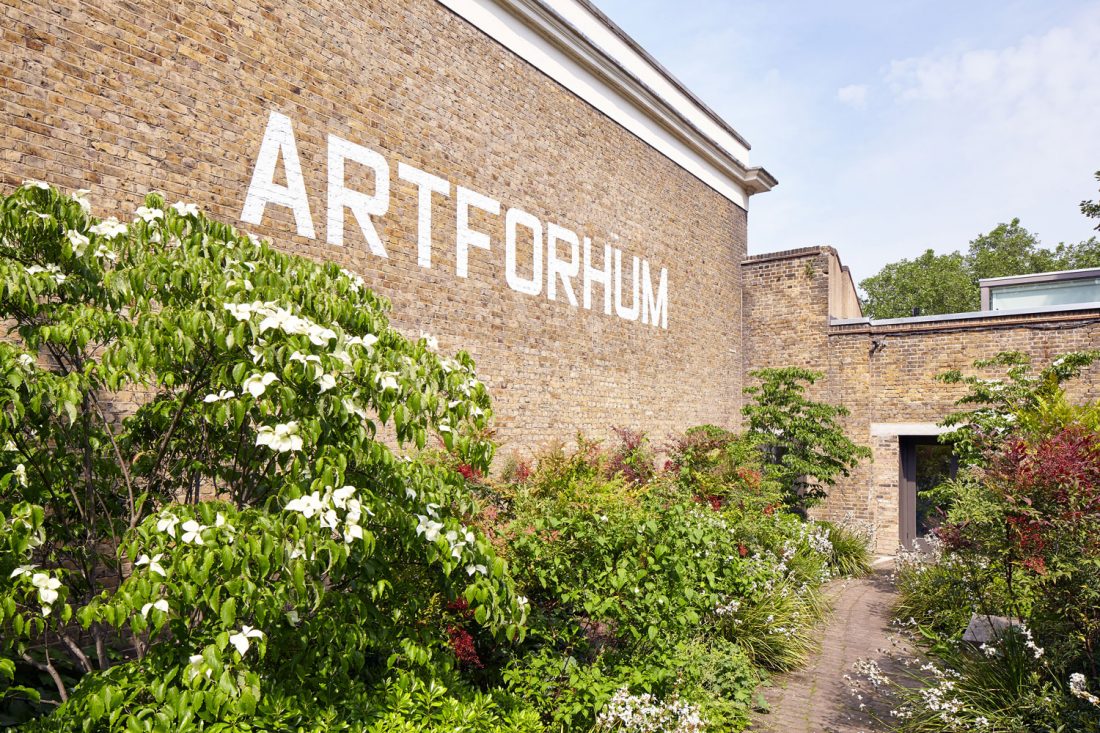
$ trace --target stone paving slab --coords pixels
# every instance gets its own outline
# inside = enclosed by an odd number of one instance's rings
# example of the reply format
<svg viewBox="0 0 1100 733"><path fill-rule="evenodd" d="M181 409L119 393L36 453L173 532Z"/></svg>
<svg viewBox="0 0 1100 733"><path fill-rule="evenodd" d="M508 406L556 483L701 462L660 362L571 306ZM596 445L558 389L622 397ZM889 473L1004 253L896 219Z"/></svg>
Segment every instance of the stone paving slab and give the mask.
<svg viewBox="0 0 1100 733"><path fill-rule="evenodd" d="M761 689L770 707L770 713L755 715L751 730L760 733L878 733L888 730L874 719L886 719L889 712L871 700L855 697L844 677L853 674L853 665L859 659L874 659L888 673L895 663L879 650L896 649L897 635L890 630L890 611L897 595L889 576L893 567L892 558L884 558L868 578L833 582L826 590L833 602L833 613L820 628L820 648L804 668L775 678L771 686Z"/></svg>

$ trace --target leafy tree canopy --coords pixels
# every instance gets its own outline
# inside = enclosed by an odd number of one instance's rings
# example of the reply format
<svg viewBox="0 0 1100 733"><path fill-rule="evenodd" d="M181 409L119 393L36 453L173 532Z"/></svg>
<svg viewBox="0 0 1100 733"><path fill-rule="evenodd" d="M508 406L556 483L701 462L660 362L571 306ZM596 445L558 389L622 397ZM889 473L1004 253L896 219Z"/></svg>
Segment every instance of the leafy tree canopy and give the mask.
<svg viewBox="0 0 1100 733"><path fill-rule="evenodd" d="M1037 236L1022 226L1018 218L1002 224L972 240L965 255L958 252L940 255L930 249L914 260L905 259L886 265L879 273L862 281L859 286L866 294L863 311L870 317L879 319L909 317L917 307L923 315L977 311L980 307L979 279L1061 270L1100 267L1100 240L1094 237L1075 244L1060 243L1054 250L1043 248ZM1100 204L1082 202L1081 208L1086 215L1100 217Z"/></svg>
<svg viewBox="0 0 1100 733"><path fill-rule="evenodd" d="M839 419L849 415L847 408L807 399L805 389L823 376L820 372L794 367L760 369L750 372L750 376L759 381L759 385L746 387L745 392L753 401L743 407L743 413L748 420L748 436L762 444L769 459L767 471L784 488L786 504L796 508L804 508L814 504L826 495L824 488L835 483L838 478L848 475L861 461L871 457L870 450L853 442L845 433Z"/></svg>

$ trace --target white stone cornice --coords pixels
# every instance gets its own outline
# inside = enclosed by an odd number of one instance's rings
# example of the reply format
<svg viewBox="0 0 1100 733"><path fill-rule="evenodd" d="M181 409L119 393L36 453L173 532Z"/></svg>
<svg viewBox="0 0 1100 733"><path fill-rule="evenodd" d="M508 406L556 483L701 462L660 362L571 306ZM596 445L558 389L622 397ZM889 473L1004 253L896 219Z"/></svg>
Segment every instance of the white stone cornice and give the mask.
<svg viewBox="0 0 1100 733"><path fill-rule="evenodd" d="M738 134L684 88L624 34L584 0L439 0L442 4L559 83L730 200L747 209L750 195L770 190L777 182L766 170L747 166L748 146Z"/></svg>

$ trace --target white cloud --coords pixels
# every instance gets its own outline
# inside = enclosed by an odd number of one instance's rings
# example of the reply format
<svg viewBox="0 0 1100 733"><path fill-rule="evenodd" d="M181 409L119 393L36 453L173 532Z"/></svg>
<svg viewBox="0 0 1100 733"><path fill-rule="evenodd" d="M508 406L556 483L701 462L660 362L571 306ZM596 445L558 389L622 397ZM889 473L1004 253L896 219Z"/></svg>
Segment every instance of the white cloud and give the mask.
<svg viewBox="0 0 1100 733"><path fill-rule="evenodd" d="M857 84L851 84L838 89L836 95L837 100L844 104L857 109L863 109L866 105L867 98L869 89L867 85Z"/></svg>

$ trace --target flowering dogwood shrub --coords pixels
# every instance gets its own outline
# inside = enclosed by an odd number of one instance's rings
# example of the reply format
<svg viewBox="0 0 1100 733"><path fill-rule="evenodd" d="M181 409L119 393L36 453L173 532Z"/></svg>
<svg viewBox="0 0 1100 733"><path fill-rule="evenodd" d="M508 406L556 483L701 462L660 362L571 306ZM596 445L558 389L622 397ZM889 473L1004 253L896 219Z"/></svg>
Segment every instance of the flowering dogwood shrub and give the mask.
<svg viewBox="0 0 1100 733"><path fill-rule="evenodd" d="M405 706L418 731L463 717L486 730L528 729L533 718L501 709L449 672L455 660L438 609L440 600L463 598L484 633L512 640L523 636L526 608L490 542L468 524L474 503L462 476L415 453L436 439L468 466L487 471L494 447L482 437L492 410L468 355L442 356L432 338L407 339L387 324L387 305L349 271L278 253L269 245L203 216L194 205L150 194L131 222L94 218L85 191L67 195L41 182L29 182L0 200L0 316L12 331L0 350L0 703L24 719L49 715L49 729L199 729L217 721L263 729L361 729L388 716L386 704ZM419 723L413 698L424 682L431 693Z"/></svg>

